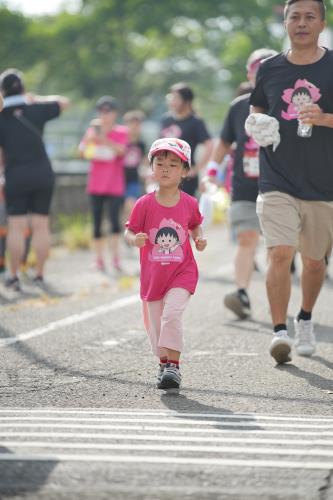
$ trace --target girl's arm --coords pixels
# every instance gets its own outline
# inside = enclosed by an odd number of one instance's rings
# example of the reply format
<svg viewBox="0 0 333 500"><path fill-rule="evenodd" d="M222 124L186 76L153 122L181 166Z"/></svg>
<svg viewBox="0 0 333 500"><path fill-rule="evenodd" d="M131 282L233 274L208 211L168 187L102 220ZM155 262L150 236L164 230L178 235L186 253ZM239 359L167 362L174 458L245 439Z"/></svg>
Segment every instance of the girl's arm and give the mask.
<svg viewBox="0 0 333 500"><path fill-rule="evenodd" d="M206 248L207 244L207 240L203 237L202 225L198 225L190 231L192 237L194 241L196 248L198 251L202 251Z"/></svg>
<svg viewBox="0 0 333 500"><path fill-rule="evenodd" d="M145 246L146 240L148 239L148 235L145 233L137 233L135 234L134 232L127 228L125 231L124 236L125 240L132 246L136 246L137 248L141 248Z"/></svg>

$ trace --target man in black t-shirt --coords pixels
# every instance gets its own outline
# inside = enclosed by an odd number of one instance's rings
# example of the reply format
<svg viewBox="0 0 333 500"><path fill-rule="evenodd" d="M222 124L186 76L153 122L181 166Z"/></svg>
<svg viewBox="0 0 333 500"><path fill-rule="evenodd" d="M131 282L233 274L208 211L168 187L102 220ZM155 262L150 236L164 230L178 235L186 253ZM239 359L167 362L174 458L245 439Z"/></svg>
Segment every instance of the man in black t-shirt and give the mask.
<svg viewBox="0 0 333 500"><path fill-rule="evenodd" d="M260 194L257 201L257 211L268 251L269 263L267 278L267 289L274 329L274 335L269 352L278 363L289 362L292 343L287 331L286 321L290 292L290 280L289 269L295 250L299 249L303 260L301 309L294 321L296 350L299 355L310 356L315 352L315 339L312 320L312 311L321 288L325 274L325 258L331 253L333 238L333 52L318 46L318 39L325 26L325 6L322 0L287 0L284 12L286 28L292 48L286 53L282 53L264 62L258 70L256 86L251 97L252 111L270 116L254 115L250 119L261 120L266 118L278 121L281 141L276 150L270 146L262 147L260 155L260 175L259 184ZM260 142L260 137L254 131L253 137Z"/></svg>
<svg viewBox="0 0 333 500"><path fill-rule="evenodd" d="M234 158L232 178L231 203L229 217L232 231L237 240L237 248L234 262L236 291L225 296L224 301L225 306L236 314L241 320L249 316L251 312L249 299L247 290L249 285L254 266L254 259L260 232L259 222L256 212L256 200L258 193L259 159L259 145L245 133L244 124L250 109L250 94L248 93L235 99L231 104L221 132L220 139L215 148L211 160L208 164L208 175L215 177L220 164L227 155L234 151ZM255 78L260 62L276 53L272 50L263 48L257 50L250 54L247 63L247 74L248 80L252 88L255 82Z"/></svg>
<svg viewBox="0 0 333 500"><path fill-rule="evenodd" d="M54 182L54 177L51 165L42 138L44 127L47 121L59 116L60 112L69 105L68 99L60 96L36 97L26 96L21 73L16 70L8 70L0 75L0 83L1 91L4 97L4 108L0 115L0 147L2 151L5 168L5 187L6 209L8 217L8 237L7 241L10 258L11 275L6 282L7 286L17 290L21 289L17 273L23 257L25 246L25 232L28 226L28 215L32 230L32 243L36 253L36 284L41 284L43 280L44 265L48 255L49 245L49 212Z"/></svg>
<svg viewBox="0 0 333 500"><path fill-rule="evenodd" d="M192 89L186 83L178 83L171 86L167 99L169 111L162 119L160 137L175 137L184 140L190 144L192 153L192 165L190 174L183 183L182 190L193 196L197 192L199 181L199 174L206 164L210 156L212 150L213 144L205 123L194 111L192 105L194 94ZM204 146L199 159L196 158L196 150L199 145Z"/></svg>

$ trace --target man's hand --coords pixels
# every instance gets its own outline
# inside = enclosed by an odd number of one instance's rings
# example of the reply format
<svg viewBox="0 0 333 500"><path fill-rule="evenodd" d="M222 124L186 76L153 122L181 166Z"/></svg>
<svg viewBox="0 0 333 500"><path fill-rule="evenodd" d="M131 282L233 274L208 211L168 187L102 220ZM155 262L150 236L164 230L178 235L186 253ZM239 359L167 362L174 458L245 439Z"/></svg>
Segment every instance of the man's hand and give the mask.
<svg viewBox="0 0 333 500"><path fill-rule="evenodd" d="M148 239L148 235L145 233L137 233L135 236L134 242L134 246L140 248L144 247L147 239Z"/></svg>
<svg viewBox="0 0 333 500"><path fill-rule="evenodd" d="M300 121L305 124L319 125L324 125L324 119L325 115L321 109L317 104L308 104L300 111L298 116Z"/></svg>

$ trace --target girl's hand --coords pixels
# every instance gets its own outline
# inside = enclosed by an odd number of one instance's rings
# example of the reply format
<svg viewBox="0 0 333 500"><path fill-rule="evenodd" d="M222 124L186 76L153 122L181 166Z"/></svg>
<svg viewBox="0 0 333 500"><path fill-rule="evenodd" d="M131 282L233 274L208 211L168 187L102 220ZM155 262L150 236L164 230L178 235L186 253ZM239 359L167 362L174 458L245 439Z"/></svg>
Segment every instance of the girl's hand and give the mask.
<svg viewBox="0 0 333 500"><path fill-rule="evenodd" d="M148 239L148 235L145 233L138 233L135 235L134 246L140 248L144 247L147 239Z"/></svg>
<svg viewBox="0 0 333 500"><path fill-rule="evenodd" d="M207 239L198 237L194 240L196 248L198 251L202 251L206 248L207 244Z"/></svg>

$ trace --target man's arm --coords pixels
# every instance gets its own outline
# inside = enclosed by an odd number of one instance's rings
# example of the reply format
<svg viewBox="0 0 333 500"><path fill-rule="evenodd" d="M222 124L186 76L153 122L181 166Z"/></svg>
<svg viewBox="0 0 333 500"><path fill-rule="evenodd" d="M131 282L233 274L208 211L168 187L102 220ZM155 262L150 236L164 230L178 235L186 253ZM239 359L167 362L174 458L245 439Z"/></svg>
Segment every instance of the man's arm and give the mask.
<svg viewBox="0 0 333 500"><path fill-rule="evenodd" d="M260 107L254 106L251 105L250 108L250 113L259 113L266 114L267 110L264 110L266 109Z"/></svg>
<svg viewBox="0 0 333 500"><path fill-rule="evenodd" d="M3 98L0 92L0 113L2 111L3 107Z"/></svg>
<svg viewBox="0 0 333 500"><path fill-rule="evenodd" d="M27 94L27 96L28 100L32 103L41 103L54 102L58 102L61 111L63 111L67 109L70 105L70 100L66 97L59 95L53 95L43 96L31 94Z"/></svg>
<svg viewBox="0 0 333 500"><path fill-rule="evenodd" d="M191 173L192 175L199 174L199 173L207 164L212 153L213 149L213 141L212 139L208 139L202 143L203 145L203 150L200 156L200 160L196 163L193 169L191 169Z"/></svg>

